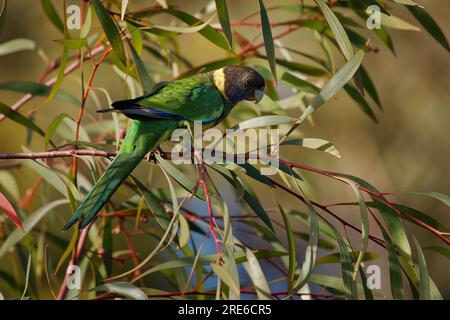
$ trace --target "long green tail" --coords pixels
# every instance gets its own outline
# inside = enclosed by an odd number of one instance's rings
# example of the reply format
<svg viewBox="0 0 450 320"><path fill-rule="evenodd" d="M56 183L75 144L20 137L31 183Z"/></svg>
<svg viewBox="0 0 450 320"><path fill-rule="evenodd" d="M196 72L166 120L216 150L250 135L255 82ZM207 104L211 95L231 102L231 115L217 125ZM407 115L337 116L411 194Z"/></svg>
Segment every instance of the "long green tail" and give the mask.
<svg viewBox="0 0 450 320"><path fill-rule="evenodd" d="M144 121L134 120L132 125L125 138L118 154L106 169L104 173L96 183L92 190L88 194L64 227L64 231L68 229L80 219L80 229L86 227L91 221L95 219L101 209L108 200L121 184L130 174L148 152L155 148L163 141L167 139L176 127L176 122L168 120L152 120Z"/></svg>

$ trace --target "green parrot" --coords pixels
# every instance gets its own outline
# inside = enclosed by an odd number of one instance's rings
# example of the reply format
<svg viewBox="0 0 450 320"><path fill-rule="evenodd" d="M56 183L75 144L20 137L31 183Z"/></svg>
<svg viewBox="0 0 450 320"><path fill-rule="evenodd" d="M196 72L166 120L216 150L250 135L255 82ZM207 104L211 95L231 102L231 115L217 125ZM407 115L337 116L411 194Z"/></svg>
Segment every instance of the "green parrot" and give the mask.
<svg viewBox="0 0 450 320"><path fill-rule="evenodd" d="M119 112L132 119L133 123L127 133L117 155L65 225L64 230L68 229L79 220L81 230L94 220L103 206L144 157L161 143L169 138L174 130L186 125L186 122L201 121L203 126L212 126L222 121L237 103L244 100L259 102L264 97L265 82L262 76L252 68L245 66L230 66L206 73L199 74L183 79L157 84L151 91L140 97L133 99L114 102L111 108L100 110L100 112Z"/></svg>

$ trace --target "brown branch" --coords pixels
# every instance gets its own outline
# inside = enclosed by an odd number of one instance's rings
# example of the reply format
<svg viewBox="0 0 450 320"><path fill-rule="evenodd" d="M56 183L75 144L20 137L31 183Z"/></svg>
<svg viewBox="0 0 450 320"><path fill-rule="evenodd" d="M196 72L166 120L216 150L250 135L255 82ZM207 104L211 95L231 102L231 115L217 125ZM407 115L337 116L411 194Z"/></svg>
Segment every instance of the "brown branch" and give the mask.
<svg viewBox="0 0 450 320"><path fill-rule="evenodd" d="M81 105L78 116L76 120L75 138L75 142L78 142L79 136L79 132L81 123L84 113L85 106L92 84L93 80L98 69L100 65L111 51L112 49L111 44L104 52L100 59L95 63L87 84L83 97ZM76 186L77 174L77 158L73 157L73 170L74 182Z"/></svg>
<svg viewBox="0 0 450 320"><path fill-rule="evenodd" d="M68 288L67 284L68 280L71 275L68 271L69 271L72 265L76 265L79 259L84 248L84 245L87 238L88 233L92 224L89 224L86 228L82 230L77 241L77 245L76 250L74 250L72 258L69 263L66 271L65 276L60 288L57 298L57 300L62 300L65 298Z"/></svg>
<svg viewBox="0 0 450 320"><path fill-rule="evenodd" d="M0 160L9 159L33 159L31 160L46 158L55 158L77 156L88 156L109 157L113 157L117 155L117 151L108 152L104 151L92 150L85 150L69 149L71 150L58 151L36 152L30 152L8 153L0 153Z"/></svg>

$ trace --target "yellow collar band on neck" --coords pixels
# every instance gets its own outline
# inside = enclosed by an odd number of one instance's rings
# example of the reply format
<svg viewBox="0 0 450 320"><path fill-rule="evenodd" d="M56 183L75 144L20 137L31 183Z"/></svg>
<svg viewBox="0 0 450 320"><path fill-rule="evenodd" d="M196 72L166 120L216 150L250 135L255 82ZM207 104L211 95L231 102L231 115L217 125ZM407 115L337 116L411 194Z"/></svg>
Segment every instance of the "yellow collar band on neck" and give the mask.
<svg viewBox="0 0 450 320"><path fill-rule="evenodd" d="M222 94L223 95L226 97L227 97L225 91L225 80L224 67L213 72L213 80L215 85Z"/></svg>

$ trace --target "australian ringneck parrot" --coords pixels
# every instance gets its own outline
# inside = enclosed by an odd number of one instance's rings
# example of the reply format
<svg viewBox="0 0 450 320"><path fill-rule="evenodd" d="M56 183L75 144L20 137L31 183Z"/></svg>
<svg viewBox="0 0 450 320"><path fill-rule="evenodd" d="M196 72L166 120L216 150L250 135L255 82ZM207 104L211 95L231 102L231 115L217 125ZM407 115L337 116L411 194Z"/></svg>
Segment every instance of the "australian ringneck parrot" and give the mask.
<svg viewBox="0 0 450 320"><path fill-rule="evenodd" d="M232 66L174 81L157 84L151 91L140 97L133 99L114 102L111 108L99 111L105 112L110 111L121 113L134 120L126 135L117 155L71 217L64 227L65 231L78 221L80 221L79 228L84 228L95 219L102 207L148 152L158 147L160 143L170 138L172 132L188 121L201 121L203 125L212 126L222 121L239 101L248 100L259 102L263 98L265 83L263 77L252 68L244 66Z"/></svg>

